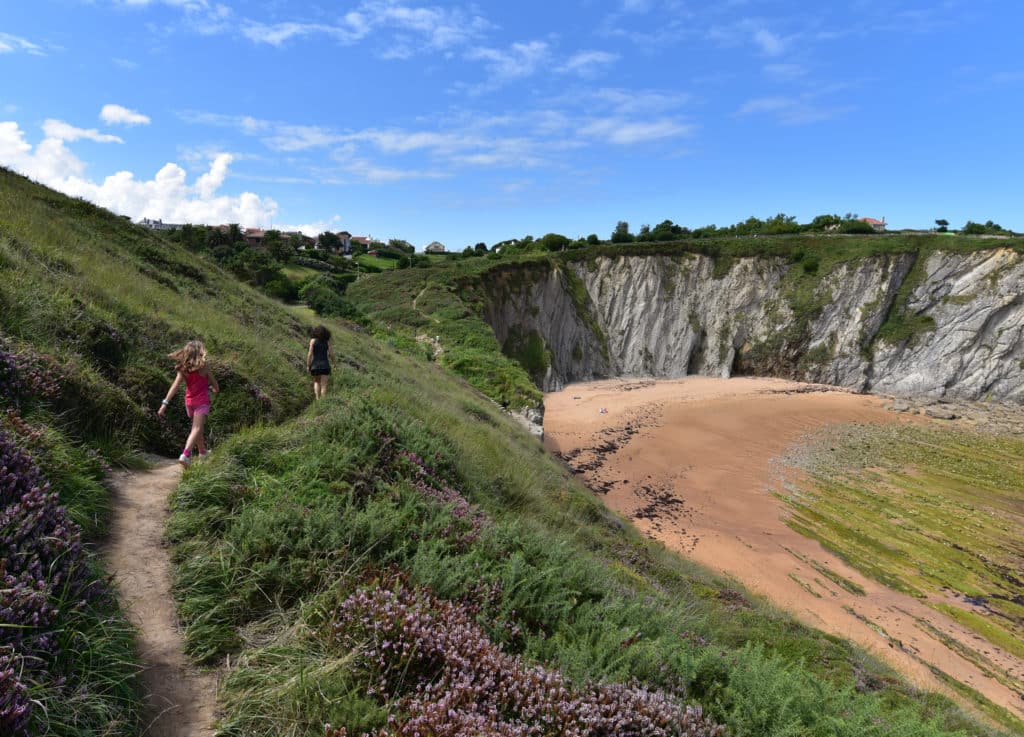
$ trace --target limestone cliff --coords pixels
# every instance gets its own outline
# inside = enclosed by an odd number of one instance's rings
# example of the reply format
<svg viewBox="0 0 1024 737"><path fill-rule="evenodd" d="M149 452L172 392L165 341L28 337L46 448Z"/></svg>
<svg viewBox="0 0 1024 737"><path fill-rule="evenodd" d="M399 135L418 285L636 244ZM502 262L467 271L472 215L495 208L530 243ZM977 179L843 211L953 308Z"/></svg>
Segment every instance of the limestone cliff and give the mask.
<svg viewBox="0 0 1024 737"><path fill-rule="evenodd" d="M557 389L570 382L610 376L680 377L689 374L729 376L735 373L774 375L896 394L1024 400L1024 256L1011 248L966 253L946 252L882 254L839 263L823 274L783 258L763 257L724 259L692 254L607 257L549 265L517 276L508 272L486 283L485 317L507 354L519 358L544 390Z"/></svg>

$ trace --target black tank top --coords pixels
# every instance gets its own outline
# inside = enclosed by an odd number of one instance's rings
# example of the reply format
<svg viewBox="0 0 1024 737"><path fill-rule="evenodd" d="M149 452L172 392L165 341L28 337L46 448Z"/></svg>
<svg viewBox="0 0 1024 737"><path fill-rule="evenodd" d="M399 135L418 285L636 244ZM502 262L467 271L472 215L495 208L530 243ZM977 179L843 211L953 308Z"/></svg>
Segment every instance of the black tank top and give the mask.
<svg viewBox="0 0 1024 737"><path fill-rule="evenodd" d="M328 353L329 342L318 339L314 339L313 344L313 355L312 366L321 368L329 366Z"/></svg>

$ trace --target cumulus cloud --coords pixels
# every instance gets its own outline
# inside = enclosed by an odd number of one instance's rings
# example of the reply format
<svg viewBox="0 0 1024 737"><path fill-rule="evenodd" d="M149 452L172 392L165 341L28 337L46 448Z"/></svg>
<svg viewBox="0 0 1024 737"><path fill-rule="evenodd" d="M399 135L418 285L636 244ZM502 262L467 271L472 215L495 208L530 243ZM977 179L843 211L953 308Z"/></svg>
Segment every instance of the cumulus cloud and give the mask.
<svg viewBox="0 0 1024 737"><path fill-rule="evenodd" d="M100 115L100 119L105 122L112 125L118 124L130 126L141 125L148 125L152 121L149 117L134 110L115 104L105 104L101 110Z"/></svg>
<svg viewBox="0 0 1024 737"><path fill-rule="evenodd" d="M33 147L16 122L0 122L0 164L14 169L46 185L70 195L84 198L118 213L137 218L147 217L171 222L216 223L236 222L246 225L260 225L272 222L279 208L274 200L249 192L234 197L218 193L229 175L229 168L234 158L231 153L220 153L212 158L207 171L190 184L185 170L176 163L166 163L150 180L138 179L131 171L121 171L95 182L87 176L85 163L65 145L74 140L104 138L103 134L77 128L61 121L49 120L44 125L44 138Z"/></svg>

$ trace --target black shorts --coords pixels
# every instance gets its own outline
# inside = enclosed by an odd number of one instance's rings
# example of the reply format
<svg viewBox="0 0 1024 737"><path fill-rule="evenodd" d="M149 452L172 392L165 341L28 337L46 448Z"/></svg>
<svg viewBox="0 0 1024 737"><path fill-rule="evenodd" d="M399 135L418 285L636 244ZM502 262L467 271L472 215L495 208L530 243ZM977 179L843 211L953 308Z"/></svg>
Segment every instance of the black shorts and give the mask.
<svg viewBox="0 0 1024 737"><path fill-rule="evenodd" d="M309 372L312 376L331 375L331 369L329 365L318 365L314 364L314 365L310 367Z"/></svg>

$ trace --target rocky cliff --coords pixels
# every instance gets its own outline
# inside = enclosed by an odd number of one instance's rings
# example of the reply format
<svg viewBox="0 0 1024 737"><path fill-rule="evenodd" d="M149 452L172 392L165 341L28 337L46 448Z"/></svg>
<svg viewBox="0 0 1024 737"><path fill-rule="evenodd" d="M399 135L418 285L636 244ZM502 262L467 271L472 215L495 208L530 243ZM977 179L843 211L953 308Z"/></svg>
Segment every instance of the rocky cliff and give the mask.
<svg viewBox="0 0 1024 737"><path fill-rule="evenodd" d="M573 382L611 376L679 377L689 374L728 376L738 373L781 376L891 394L1024 400L1024 255L1013 249L995 249L970 253L936 251L881 254L833 264L826 270L780 257L720 258L691 254L604 257L531 268L528 273L507 272L485 283L485 317L508 355L518 358L545 391Z"/></svg>

